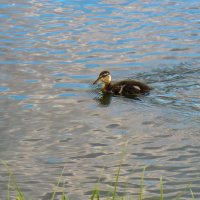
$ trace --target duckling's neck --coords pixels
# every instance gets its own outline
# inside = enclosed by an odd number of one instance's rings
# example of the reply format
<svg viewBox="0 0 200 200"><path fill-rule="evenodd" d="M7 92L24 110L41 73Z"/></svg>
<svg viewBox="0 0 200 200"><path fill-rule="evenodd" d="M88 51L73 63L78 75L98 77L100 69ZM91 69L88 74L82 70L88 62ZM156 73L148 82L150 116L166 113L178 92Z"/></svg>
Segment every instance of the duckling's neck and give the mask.
<svg viewBox="0 0 200 200"><path fill-rule="evenodd" d="M103 91L104 90L106 92L110 92L112 88L111 82L107 83L104 83Z"/></svg>

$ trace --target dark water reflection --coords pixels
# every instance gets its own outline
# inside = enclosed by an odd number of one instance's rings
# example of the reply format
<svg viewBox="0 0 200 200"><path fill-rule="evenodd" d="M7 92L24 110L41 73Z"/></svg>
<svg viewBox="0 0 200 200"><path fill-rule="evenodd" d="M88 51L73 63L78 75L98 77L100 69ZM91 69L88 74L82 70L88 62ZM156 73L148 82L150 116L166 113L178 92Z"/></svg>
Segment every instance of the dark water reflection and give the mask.
<svg viewBox="0 0 200 200"><path fill-rule="evenodd" d="M100 106L109 106L111 104L112 100L112 98L114 98L115 96L114 96L110 94L105 94L100 92L98 96L94 98ZM116 99L117 98L125 98L126 103L129 100L127 99L136 100L140 101L140 97L144 97L144 95L138 96L140 95L132 95L124 97L122 96L117 96L116 94Z"/></svg>
<svg viewBox="0 0 200 200"><path fill-rule="evenodd" d="M163 176L165 199L172 199L187 187L187 184L192 182L192 189L196 198L199 198L200 176L199 178L200 160L199 138L200 130L200 66L199 59L200 27L199 14L200 4L198 0L186 1L130 1L122 0L73 1L29 0L7 1L1 0L0 5L0 65L0 159L8 161L8 165L14 172L17 181L26 195L33 199L49 199L54 186L64 166L63 181L58 190L62 193L62 183L71 199L87 199L99 178L103 195L113 186L114 176L124 148L128 151L122 168L119 189L120 195L126 190L129 195L138 196L141 171L146 165L144 198L155 199L159 194L159 177ZM139 97L135 99L104 95L91 85L99 73L105 69L110 70L115 80L130 78L138 79L146 82L154 88L149 95ZM0 165L0 199L6 199L8 177L5 167ZM181 199L191 199L190 192L186 192Z"/></svg>
<svg viewBox="0 0 200 200"><path fill-rule="evenodd" d="M99 96L94 99L98 102L96 103L98 103L103 106L109 106L112 100L112 95L110 94L106 94L102 93L98 95Z"/></svg>

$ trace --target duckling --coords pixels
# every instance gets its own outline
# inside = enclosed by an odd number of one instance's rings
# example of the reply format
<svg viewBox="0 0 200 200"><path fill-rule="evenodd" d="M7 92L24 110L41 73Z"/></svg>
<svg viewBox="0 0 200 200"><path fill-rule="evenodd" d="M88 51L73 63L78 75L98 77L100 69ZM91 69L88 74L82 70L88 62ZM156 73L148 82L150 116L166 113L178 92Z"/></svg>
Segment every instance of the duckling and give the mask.
<svg viewBox="0 0 200 200"><path fill-rule="evenodd" d="M135 95L148 93L151 89L148 85L139 81L133 80L124 80L114 83L111 82L112 79L109 71L102 71L99 75L97 79L93 84L95 84L99 82L100 81L104 83L104 85L102 89L102 92L110 94L118 95L127 96Z"/></svg>

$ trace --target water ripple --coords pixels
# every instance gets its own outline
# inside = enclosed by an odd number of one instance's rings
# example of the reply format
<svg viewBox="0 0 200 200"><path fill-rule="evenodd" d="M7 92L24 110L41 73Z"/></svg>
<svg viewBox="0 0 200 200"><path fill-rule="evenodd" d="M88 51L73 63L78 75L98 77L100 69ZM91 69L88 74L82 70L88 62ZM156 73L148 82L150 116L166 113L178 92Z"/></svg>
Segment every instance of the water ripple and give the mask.
<svg viewBox="0 0 200 200"><path fill-rule="evenodd" d="M12 3L5 0L1 0L0 7L0 25L1 29L0 38L0 128L1 132L0 153L1 160L7 160L10 168L14 173L23 191L33 199L50 199L52 189L65 164L66 170L63 176L66 191L71 199L88 199L95 182L98 182L100 176L101 195L107 195L106 191L113 185L116 170L120 162L121 154L128 140L126 158L121 169L119 188L119 194L122 195L126 186L127 194L136 198L140 189L140 178L143 167L148 166L145 175L145 198L156 199L159 195L159 177L163 176L165 199L172 199L187 187L188 183L192 182L192 189L197 200L199 196L199 154L200 90L199 43L200 39L199 2L195 0L189 1L172 1L168 0L158 1L97 0L90 2L83 0L72 1L32 0ZM151 94L133 99L102 94L97 86L90 85L102 70L109 70L112 74L113 80L130 79L138 79L147 83L153 87ZM5 200L8 180L6 169L1 165L0 170L0 198ZM190 199L188 192L182 199ZM59 191L63 190L60 184Z"/></svg>

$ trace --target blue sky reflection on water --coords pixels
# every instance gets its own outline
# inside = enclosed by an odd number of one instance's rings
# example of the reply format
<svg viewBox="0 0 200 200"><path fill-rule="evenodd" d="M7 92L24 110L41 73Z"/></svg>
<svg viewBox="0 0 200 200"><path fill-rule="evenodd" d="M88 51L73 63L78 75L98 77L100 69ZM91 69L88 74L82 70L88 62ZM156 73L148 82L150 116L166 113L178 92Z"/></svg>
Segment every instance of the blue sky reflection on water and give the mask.
<svg viewBox="0 0 200 200"><path fill-rule="evenodd" d="M72 0L33 0L23 1L19 0L12 3L2 0L0 4L0 66L0 159L7 160L10 167L14 172L22 190L33 199L48 199L54 184L59 176L64 165L67 170L63 177L70 199L87 200L93 187L93 182L97 182L100 174L102 174L102 190L108 189L115 178L113 172L118 164L124 143L128 141L126 158L122 170L121 182L127 184L127 193L137 199L138 188L132 189L134 185L139 184L141 172L144 166L148 166L145 175L145 197L153 198L159 196L159 177L163 176L165 190L168 192L164 199L169 200L176 198L176 191L181 191L195 178L192 187L195 196L198 200L200 180L198 171L200 164L199 136L200 108L200 65L199 61L200 27L199 15L200 11L200 2L196 0L188 1L173 1L169 0L157 1L96 0L92 1ZM99 89L100 85L92 86L99 73L105 69L111 72L113 80L130 79L138 79L147 83L154 88L149 95L131 99L120 97L103 95ZM6 169L0 165L0 198L5 199L6 195L8 179ZM186 193L183 199L190 199L190 194ZM122 184L119 189L123 190Z"/></svg>

